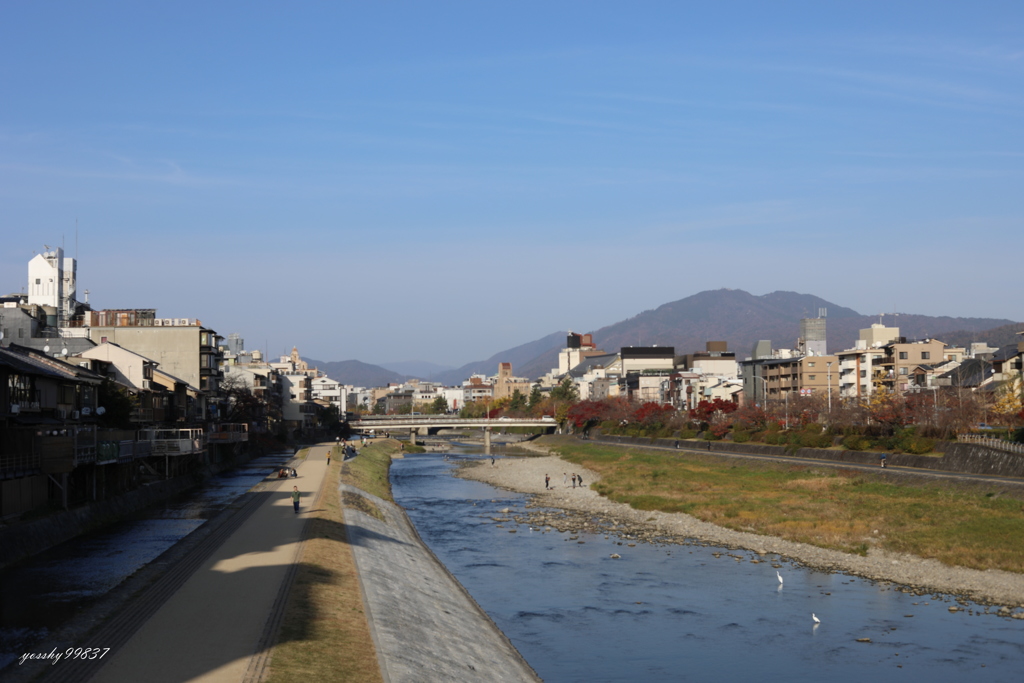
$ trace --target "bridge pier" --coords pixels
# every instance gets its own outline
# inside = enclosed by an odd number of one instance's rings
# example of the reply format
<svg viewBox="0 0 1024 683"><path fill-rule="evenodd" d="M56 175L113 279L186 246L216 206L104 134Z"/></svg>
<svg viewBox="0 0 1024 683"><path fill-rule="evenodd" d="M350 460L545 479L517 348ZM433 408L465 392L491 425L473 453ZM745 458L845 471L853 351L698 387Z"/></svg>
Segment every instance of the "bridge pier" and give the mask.
<svg viewBox="0 0 1024 683"><path fill-rule="evenodd" d="M491 436L492 430L489 426L484 428L484 436L485 454L491 454Z"/></svg>
<svg viewBox="0 0 1024 683"><path fill-rule="evenodd" d="M410 445L413 446L417 445L416 439L418 432L418 428L412 427L414 428L410 428L410 438L409 436Z"/></svg>

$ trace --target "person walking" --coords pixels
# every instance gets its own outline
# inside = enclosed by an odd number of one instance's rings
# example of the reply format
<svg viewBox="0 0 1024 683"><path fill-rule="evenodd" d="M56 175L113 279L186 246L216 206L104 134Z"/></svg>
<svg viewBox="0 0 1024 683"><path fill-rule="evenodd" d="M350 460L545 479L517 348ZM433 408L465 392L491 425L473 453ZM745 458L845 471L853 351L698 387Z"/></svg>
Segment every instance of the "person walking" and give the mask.
<svg viewBox="0 0 1024 683"><path fill-rule="evenodd" d="M568 487L568 474L564 472L563 473L563 485L564 487Z"/></svg>
<svg viewBox="0 0 1024 683"><path fill-rule="evenodd" d="M580 488L584 487L583 486L582 475L577 475L577 481Z"/></svg>
<svg viewBox="0 0 1024 683"><path fill-rule="evenodd" d="M883 452L879 454L880 464L881 468L886 468L887 453Z"/></svg>
<svg viewBox="0 0 1024 683"><path fill-rule="evenodd" d="M293 486L293 490L291 496L295 513L297 514L299 510L299 504L301 495L297 487L298 486Z"/></svg>
<svg viewBox="0 0 1024 683"><path fill-rule="evenodd" d="M545 489L550 489L549 482L550 482L550 478L548 474L545 474Z"/></svg>
<svg viewBox="0 0 1024 683"><path fill-rule="evenodd" d="M572 488L575 489L576 487L577 477L576 473L572 473Z"/></svg>
<svg viewBox="0 0 1024 683"><path fill-rule="evenodd" d="M327 452L327 457L326 462L329 467L330 464L332 450L330 447Z"/></svg>

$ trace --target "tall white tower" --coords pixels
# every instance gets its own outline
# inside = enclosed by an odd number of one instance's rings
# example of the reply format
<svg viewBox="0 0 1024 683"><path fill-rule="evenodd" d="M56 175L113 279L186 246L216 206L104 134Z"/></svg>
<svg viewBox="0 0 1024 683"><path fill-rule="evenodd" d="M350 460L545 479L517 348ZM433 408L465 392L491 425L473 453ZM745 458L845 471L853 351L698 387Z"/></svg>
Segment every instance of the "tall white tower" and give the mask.
<svg viewBox="0 0 1024 683"><path fill-rule="evenodd" d="M28 264L28 303L56 308L61 321L66 320L72 314L76 295L77 264L74 258L65 258L62 247L50 250L47 246L47 251L32 258Z"/></svg>

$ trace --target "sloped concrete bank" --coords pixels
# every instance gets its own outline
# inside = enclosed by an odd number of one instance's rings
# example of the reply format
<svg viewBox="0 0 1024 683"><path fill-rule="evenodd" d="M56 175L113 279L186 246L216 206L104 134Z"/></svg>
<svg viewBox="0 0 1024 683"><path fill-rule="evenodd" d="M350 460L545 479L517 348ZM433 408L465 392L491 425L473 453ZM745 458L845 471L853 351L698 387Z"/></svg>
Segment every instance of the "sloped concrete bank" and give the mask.
<svg viewBox="0 0 1024 683"><path fill-rule="evenodd" d="M382 512L383 520L351 508L344 508L345 523L359 574L366 610L377 652L383 678L391 683L446 681L473 683L480 681L540 681L536 674L501 631L422 541L404 511L394 504L343 483L340 491L367 498Z"/></svg>
<svg viewBox="0 0 1024 683"><path fill-rule="evenodd" d="M1011 477L1024 477L1024 456L967 443L952 442L946 444L941 457L906 454L887 454L888 465L961 473ZM878 465L880 452L800 448L788 451L786 447L755 443L736 443L729 441L717 441L658 439L598 434L593 437L592 441L627 445L692 450L707 452L726 452L742 454L795 457L862 464Z"/></svg>

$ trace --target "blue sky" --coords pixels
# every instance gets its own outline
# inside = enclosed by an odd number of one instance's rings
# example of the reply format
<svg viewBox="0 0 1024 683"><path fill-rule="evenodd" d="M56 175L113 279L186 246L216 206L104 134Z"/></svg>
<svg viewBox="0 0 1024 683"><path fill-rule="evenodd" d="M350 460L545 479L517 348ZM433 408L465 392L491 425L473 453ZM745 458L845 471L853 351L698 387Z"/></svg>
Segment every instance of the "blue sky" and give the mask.
<svg viewBox="0 0 1024 683"><path fill-rule="evenodd" d="M49 3L4 3L0 15L0 291L21 291L32 253L62 242L73 253L78 220L79 283L97 308L156 307L162 317L192 317L276 355L292 347L321 360L469 362L560 329L591 330L708 288L733 287L761 294L780 289L812 293L868 314L885 311L1024 319L1024 6L1016 2L827 3L531 2L503 3Z"/></svg>

